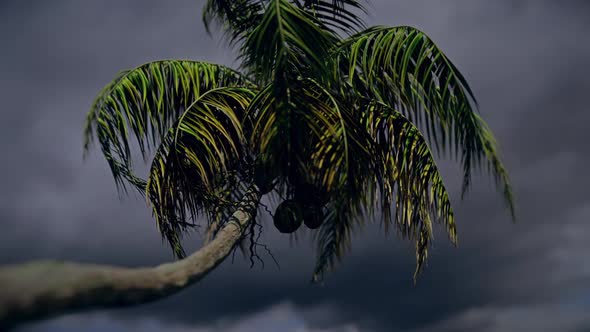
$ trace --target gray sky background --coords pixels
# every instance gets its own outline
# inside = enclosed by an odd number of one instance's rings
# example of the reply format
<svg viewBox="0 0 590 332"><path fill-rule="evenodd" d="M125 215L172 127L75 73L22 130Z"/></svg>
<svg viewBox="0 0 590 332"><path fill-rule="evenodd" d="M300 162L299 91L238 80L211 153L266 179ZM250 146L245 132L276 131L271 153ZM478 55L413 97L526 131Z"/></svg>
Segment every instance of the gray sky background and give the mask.
<svg viewBox="0 0 590 332"><path fill-rule="evenodd" d="M445 162L443 168L453 196L459 227L459 248L452 248L439 231L429 262L416 288L411 286L414 258L411 244L372 228L356 235L351 252L321 287L308 284L315 257L307 240L293 246L269 226L264 237L282 266L278 271L267 256L267 267L250 269L247 262L237 256L233 264L228 260L199 284L167 300L137 308L72 315L23 327L22 332L63 331L108 331L237 332L256 331L315 332L546 331L577 332L590 331L590 243L590 179L585 172L590 159L586 127L590 120L588 105L590 50L590 1L539 1L435 0L389 1L371 1L369 25L413 25L427 32L464 73L479 99L481 112L497 136L516 191L519 223L512 224L499 196L486 178L478 179L466 200L459 201L459 165ZM64 0L1 0L0 7L0 148L3 156L0 165L0 263L15 263L43 257L132 266L161 263L172 258L169 250L162 242L143 200L133 196L119 200L107 166L97 150L82 163L82 123L93 97L118 71L162 58L189 58L232 64L233 57L221 40L221 34L206 36L200 18L203 1L110 0L96 1ZM199 235L186 240L191 249L199 246Z"/></svg>

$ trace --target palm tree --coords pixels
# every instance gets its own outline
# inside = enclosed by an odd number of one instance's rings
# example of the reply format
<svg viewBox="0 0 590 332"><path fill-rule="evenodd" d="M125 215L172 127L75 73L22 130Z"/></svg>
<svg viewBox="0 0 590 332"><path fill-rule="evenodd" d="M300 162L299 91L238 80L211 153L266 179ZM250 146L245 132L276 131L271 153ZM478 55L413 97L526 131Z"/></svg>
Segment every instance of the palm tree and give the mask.
<svg viewBox="0 0 590 332"><path fill-rule="evenodd" d="M56 315L66 311L137 304L162 298L194 283L220 263L237 246L250 241L250 259L256 257L256 235L263 229L256 218L264 194L279 202L272 219L279 232L292 233L304 222L312 231L319 249L312 280L319 280L345 253L353 230L375 220L416 242L417 276L427 257L434 222L444 225L451 241L456 243L456 228L452 206L431 151L460 158L464 174L463 194L469 189L472 169L486 169L500 186L513 217L514 207L507 173L498 156L497 145L488 127L474 108L478 106L466 81L454 65L424 33L410 26L366 28L360 17L364 9L360 0L207 0L203 17L207 30L213 22L222 26L229 43L237 49L242 63L241 72L213 63L183 60L155 61L121 73L99 93L87 117L85 151L97 140L120 191L134 188L147 198L160 232L180 260L153 268L133 269L51 262L35 263L4 268L0 274L4 288L0 303L0 320L6 324ZM209 240L203 248L186 258L181 242L182 234L198 225L205 226ZM134 174L132 146L137 146L145 160L152 158L147 180Z"/></svg>

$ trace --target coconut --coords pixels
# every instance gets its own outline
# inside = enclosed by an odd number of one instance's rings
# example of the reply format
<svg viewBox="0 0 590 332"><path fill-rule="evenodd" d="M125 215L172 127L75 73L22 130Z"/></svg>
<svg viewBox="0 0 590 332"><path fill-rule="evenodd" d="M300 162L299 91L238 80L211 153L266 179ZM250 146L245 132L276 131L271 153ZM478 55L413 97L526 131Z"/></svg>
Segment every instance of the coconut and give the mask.
<svg viewBox="0 0 590 332"><path fill-rule="evenodd" d="M320 227L324 221L325 215L322 208L319 206L308 206L303 208L303 218L305 226L311 229L316 229Z"/></svg>
<svg viewBox="0 0 590 332"><path fill-rule="evenodd" d="M300 206L293 200L285 200L276 208L275 213L273 219L275 227L282 233L292 233L298 229L302 225L303 217Z"/></svg>

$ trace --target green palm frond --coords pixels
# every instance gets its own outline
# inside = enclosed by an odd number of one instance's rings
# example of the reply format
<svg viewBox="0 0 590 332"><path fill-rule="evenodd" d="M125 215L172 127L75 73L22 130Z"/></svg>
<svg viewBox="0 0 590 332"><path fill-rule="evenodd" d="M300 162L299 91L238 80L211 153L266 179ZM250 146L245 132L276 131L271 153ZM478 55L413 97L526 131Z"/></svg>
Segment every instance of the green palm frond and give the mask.
<svg viewBox="0 0 590 332"><path fill-rule="evenodd" d="M268 83L272 80L282 79L294 71L299 75L305 74L313 76L328 72L325 62L330 48L336 41L335 36L321 27L320 22L310 14L286 0L269 0L260 23L247 37L241 50L241 55L244 61L244 66L260 81Z"/></svg>
<svg viewBox="0 0 590 332"><path fill-rule="evenodd" d="M364 202L371 202L370 191L367 185L367 175L375 172L372 163L374 151L374 145L372 139L361 121L363 113L354 107L356 99L340 95L323 87L321 83L312 79L306 79L310 83L306 90L314 93L315 96L324 102L328 111L324 114L332 114L331 126L322 128L323 134L319 135L320 139L314 145L311 163L319 173L323 180L321 184L328 190L335 187L348 186L349 195L361 199L365 197ZM304 106L300 106L306 113Z"/></svg>
<svg viewBox="0 0 590 332"><path fill-rule="evenodd" d="M306 174L309 170L301 169L310 167L311 152L310 147L315 146L314 142L326 141L339 135L338 120L331 107L309 90L301 88L305 84L301 81L296 81L291 84L291 92L284 101L282 95L277 93L274 85L269 85L252 101L251 110L252 128L250 142L252 151L257 155L268 161L276 169L272 172L281 176L284 181L296 174Z"/></svg>
<svg viewBox="0 0 590 332"><path fill-rule="evenodd" d="M203 10L203 20L206 30L210 33L210 27L213 22L217 22L221 24L227 35L231 43L235 43L244 39L260 22L262 16L262 12L264 8L264 1L256 0L207 0Z"/></svg>
<svg viewBox="0 0 590 332"><path fill-rule="evenodd" d="M171 60L152 62L122 73L101 91L94 102L86 120L85 131L85 150L88 149L95 136L97 136L103 153L110 167L118 186L125 189L125 180L141 191L145 183L132 173L132 157L130 147L130 139L134 136L145 159L151 146L156 146L171 126L192 103L207 91L220 87L253 87L245 77L230 68L205 62Z"/></svg>
<svg viewBox="0 0 590 332"><path fill-rule="evenodd" d="M320 229L317 238L317 257L311 281L316 282L322 280L325 274L329 269L334 267L341 259L350 246L351 238L354 226L353 219L361 214L360 207L356 205L351 205L344 192L339 198L331 202L328 206L328 212Z"/></svg>
<svg viewBox="0 0 590 332"><path fill-rule="evenodd" d="M186 220L194 219L200 214L206 213L210 218L219 215L232 213L233 209L224 214L225 209L234 207L228 204L228 196L243 189L239 179L239 172L245 153L245 139L242 128L245 112L254 93L250 89L240 88L216 88L203 93L196 101L192 103L169 130L160 144L152 163L146 188L146 195L150 204L158 226L163 236L169 241L177 256L182 257L184 253L179 241L181 231L185 229Z"/></svg>
<svg viewBox="0 0 590 332"><path fill-rule="evenodd" d="M265 10L273 7L272 0L207 0L203 9L203 22L208 33L213 22L219 23L225 31L231 43L236 43L244 40L260 23ZM353 0L335 0L331 1L315 0L293 0L292 2L300 9L314 17L325 28L332 32L342 31L348 33L353 33L366 27L360 15L367 14L361 1Z"/></svg>
<svg viewBox="0 0 590 332"><path fill-rule="evenodd" d="M395 196L395 223L404 235L416 240L416 252L417 262L416 275L419 273L427 256L428 245L432 237L432 222L444 224L452 242L456 243L456 227L454 215L449 196L433 156L425 139L417 127L402 114L382 105L375 104L369 106L371 110L367 121L373 129L375 137L379 139L377 149L382 160L383 171L379 173L382 177L378 181L380 189L379 194L381 198L381 210L386 224L392 220L389 213Z"/></svg>
<svg viewBox="0 0 590 332"><path fill-rule="evenodd" d="M372 138L373 159L368 161L373 165L367 166L368 172L358 172L348 184L351 190L345 190L339 193L331 212L326 218L319 239L319 254L313 278L318 278L340 258L349 244L350 234L355 224L370 215L372 207L379 207L385 226L393 222L405 237L415 240L417 261L416 276L421 269L427 257L429 243L432 237L432 223L436 222L445 225L451 241L456 244L456 227L450 199L426 140L416 126L402 114L383 104L374 101L364 103L360 106L364 109L362 122ZM355 159L356 165L367 161ZM396 217L392 217L392 206Z"/></svg>
<svg viewBox="0 0 590 332"><path fill-rule="evenodd" d="M428 139L434 144L437 151L448 152L452 155L461 155L464 173L463 195L467 190L470 183L472 168L482 168L486 163L504 189L504 196L513 216L514 212L511 188L507 174L500 160L497 146L491 132L474 109L475 99L466 81L454 65L424 33L411 27L374 27L346 39L334 51L336 69L342 73L342 79L348 82L342 86L343 91L352 91L391 106L402 113L420 128L424 128Z"/></svg>
<svg viewBox="0 0 590 332"><path fill-rule="evenodd" d="M177 150L182 150L184 155L193 167L197 170L199 176L195 179L206 187L211 188L210 180L221 171L227 171L229 165L238 161L243 153L244 137L242 126L246 109L254 95L252 90L244 88L217 88L208 91L201 95L182 115L176 125L174 143Z"/></svg>
<svg viewBox="0 0 590 332"><path fill-rule="evenodd" d="M365 29L365 24L359 15L366 14L366 12L362 2L355 0L334 0L330 1L318 0L295 0L299 7L309 12L333 32L342 31L348 33L356 32L360 29Z"/></svg>
<svg viewBox="0 0 590 332"><path fill-rule="evenodd" d="M273 160L272 164L277 167L276 174L282 175L284 180L298 182L297 178L303 178L327 192L337 190L357 174L370 171L358 171L360 165L366 164L358 161L370 159L370 151L365 147L369 139L353 116L352 111L336 96L326 89L318 82L310 78L291 81L286 100L281 99L282 95L271 83L251 103L252 134L250 141L252 151L268 160Z"/></svg>

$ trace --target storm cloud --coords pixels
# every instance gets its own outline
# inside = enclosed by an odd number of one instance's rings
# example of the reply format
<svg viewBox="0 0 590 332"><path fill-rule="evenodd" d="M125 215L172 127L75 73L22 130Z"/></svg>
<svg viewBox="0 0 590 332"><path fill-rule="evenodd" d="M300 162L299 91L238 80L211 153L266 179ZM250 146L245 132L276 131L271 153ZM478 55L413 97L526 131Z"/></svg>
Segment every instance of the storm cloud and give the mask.
<svg viewBox="0 0 590 332"><path fill-rule="evenodd" d="M512 223L499 195L485 176L477 178L466 200L460 201L460 168L453 162L441 161L446 181L452 192L459 228L459 247L451 247L442 231L437 232L429 263L416 288L411 285L414 261L413 246L394 235L385 238L377 225L355 235L351 252L321 286L308 283L316 256L308 239L293 245L268 226L263 238L280 262L278 270L266 256L266 268L253 267L238 255L233 263L228 260L202 282L166 300L136 308L73 315L23 327L21 331L153 331L166 329L175 332L252 331L347 332L366 331L590 331L590 261L587 256L590 249L590 178L585 171L590 162L588 143L590 72L590 7L587 1L458 1L370 1L368 25L412 25L428 33L464 73L476 94L482 115L496 134L516 192L518 221ZM200 20L203 1L187 0L22 1L6 0L0 3L0 148L4 154L0 166L0 263L15 263L43 257L132 266L161 263L172 258L169 249L163 244L144 201L135 195L119 200L105 161L96 150L82 162L82 123L95 95L117 72L150 61L168 58L200 59L234 66L234 54L223 44L220 32L208 37ZM198 233L185 241L191 249L200 246Z"/></svg>

